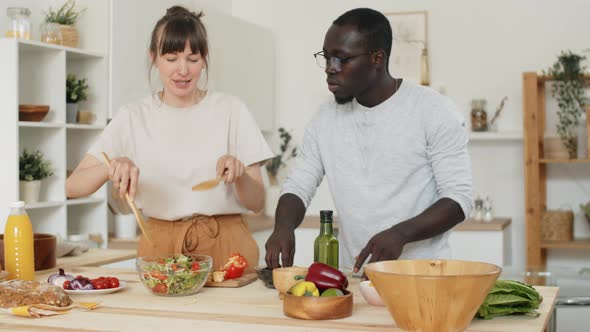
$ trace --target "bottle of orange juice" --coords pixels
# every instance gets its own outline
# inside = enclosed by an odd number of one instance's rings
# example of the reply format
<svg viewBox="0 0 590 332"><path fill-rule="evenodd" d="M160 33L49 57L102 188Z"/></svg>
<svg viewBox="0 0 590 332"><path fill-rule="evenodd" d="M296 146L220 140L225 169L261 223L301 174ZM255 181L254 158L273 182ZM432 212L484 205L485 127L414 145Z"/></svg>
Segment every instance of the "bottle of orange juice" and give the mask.
<svg viewBox="0 0 590 332"><path fill-rule="evenodd" d="M4 255L5 269L9 274L8 279L34 280L34 249L32 225L24 208L25 204L22 200L10 204L11 211L5 227L4 238Z"/></svg>

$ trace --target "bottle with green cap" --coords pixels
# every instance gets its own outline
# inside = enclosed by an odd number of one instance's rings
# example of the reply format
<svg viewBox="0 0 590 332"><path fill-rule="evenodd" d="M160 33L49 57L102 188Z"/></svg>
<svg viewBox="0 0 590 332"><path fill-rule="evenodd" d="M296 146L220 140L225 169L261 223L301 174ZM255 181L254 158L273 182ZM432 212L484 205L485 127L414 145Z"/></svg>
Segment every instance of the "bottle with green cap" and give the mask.
<svg viewBox="0 0 590 332"><path fill-rule="evenodd" d="M339 260L339 243L333 232L333 212L330 210L322 210L320 213L320 233L314 242L314 262L320 262L329 265L338 270Z"/></svg>

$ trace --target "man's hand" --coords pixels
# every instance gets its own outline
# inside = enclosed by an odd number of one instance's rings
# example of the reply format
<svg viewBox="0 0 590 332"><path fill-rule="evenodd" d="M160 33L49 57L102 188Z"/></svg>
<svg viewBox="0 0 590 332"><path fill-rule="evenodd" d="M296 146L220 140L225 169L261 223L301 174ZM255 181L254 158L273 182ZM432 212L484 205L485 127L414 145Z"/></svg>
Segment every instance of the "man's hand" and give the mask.
<svg viewBox="0 0 590 332"><path fill-rule="evenodd" d="M293 260L295 252L295 235L293 230L283 227L284 228L275 229L265 244L266 252L265 260L267 265L271 269L281 267L279 260L280 257L283 267L289 267L293 265Z"/></svg>
<svg viewBox="0 0 590 332"><path fill-rule="evenodd" d="M362 250L356 260L354 268L354 273L358 272L370 254L371 256L369 263L380 261L397 259L401 254L404 246L407 242L395 229L391 228L379 233L373 236Z"/></svg>

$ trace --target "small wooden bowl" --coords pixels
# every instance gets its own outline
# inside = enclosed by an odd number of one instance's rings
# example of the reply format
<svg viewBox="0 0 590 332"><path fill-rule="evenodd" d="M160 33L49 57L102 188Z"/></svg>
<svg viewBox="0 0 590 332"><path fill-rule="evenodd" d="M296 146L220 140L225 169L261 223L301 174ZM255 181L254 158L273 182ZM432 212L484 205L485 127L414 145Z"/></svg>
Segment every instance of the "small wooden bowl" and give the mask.
<svg viewBox="0 0 590 332"><path fill-rule="evenodd" d="M38 122L42 121L49 111L49 105L28 105L20 104L19 107L19 121L27 121Z"/></svg>
<svg viewBox="0 0 590 332"><path fill-rule="evenodd" d="M56 265L56 254L57 240L56 236L51 234L35 233L34 236L34 251L35 271L40 270L44 270L54 268ZM4 234L0 234L0 264L4 269Z"/></svg>
<svg viewBox="0 0 590 332"><path fill-rule="evenodd" d="M353 305L353 296L351 292L346 291L344 296L323 297L297 296L289 294L284 294L283 305L283 311L286 316L299 319L312 320L328 320L345 318L352 315Z"/></svg>
<svg viewBox="0 0 590 332"><path fill-rule="evenodd" d="M272 278L274 286L281 295L287 293L292 286L302 281L295 278L301 276L306 276L309 268L303 267L291 266L293 267L286 267L276 268L272 270Z"/></svg>

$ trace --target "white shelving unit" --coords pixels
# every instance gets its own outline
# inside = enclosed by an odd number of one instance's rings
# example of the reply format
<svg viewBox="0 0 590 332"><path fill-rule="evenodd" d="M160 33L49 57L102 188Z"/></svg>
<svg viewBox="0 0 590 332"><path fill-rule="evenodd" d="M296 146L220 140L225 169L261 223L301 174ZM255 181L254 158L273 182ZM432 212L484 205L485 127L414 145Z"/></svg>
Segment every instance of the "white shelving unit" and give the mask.
<svg viewBox="0 0 590 332"><path fill-rule="evenodd" d="M57 234L65 238L70 234L99 233L104 238L103 247L108 245L107 195L105 186L89 197L70 200L66 199L64 187L67 172L73 170L105 127L109 109L109 63L106 54L37 42L2 38L0 42L0 71L4 74L0 84L0 127L3 137L0 152L3 161L0 165L0 228L4 229L9 202L19 200L18 156L24 149L41 151L51 163L55 175L42 181L40 202L26 206L35 231ZM93 111L97 116L94 125L66 124L65 79L70 72L89 81L89 99L81 105L80 109ZM50 111L41 122L18 121L18 104L41 104L50 106Z"/></svg>
<svg viewBox="0 0 590 332"><path fill-rule="evenodd" d="M522 131L505 131L501 132L470 132L469 137L470 141L518 141L523 139L523 135Z"/></svg>

